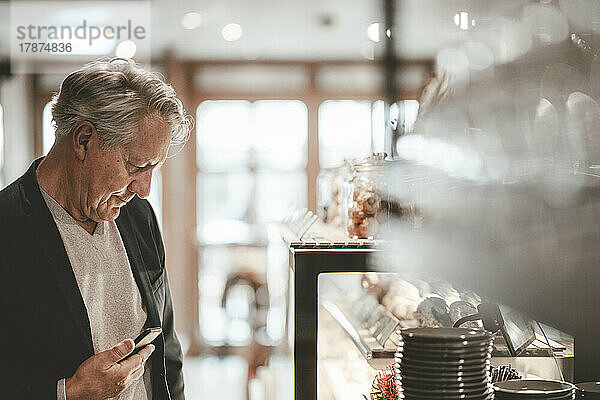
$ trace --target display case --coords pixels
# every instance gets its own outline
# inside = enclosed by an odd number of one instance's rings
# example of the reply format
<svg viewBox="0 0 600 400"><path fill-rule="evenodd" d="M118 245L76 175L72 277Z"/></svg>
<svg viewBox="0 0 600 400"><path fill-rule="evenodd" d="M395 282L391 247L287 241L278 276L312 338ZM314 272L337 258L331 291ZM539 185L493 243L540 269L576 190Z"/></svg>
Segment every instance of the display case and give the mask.
<svg viewBox="0 0 600 400"><path fill-rule="evenodd" d="M279 230L289 253L290 273L290 330L294 364L294 391L296 399L364 399L363 395L369 396L373 380L380 371L393 364L398 342L398 330L424 326L450 326L460 318L477 310L477 305L483 301L474 291L466 289L458 290L448 283L434 277L408 277L394 265L386 270L385 265L387 258L383 249L390 244L380 240L351 239L339 230L320 223L305 215L280 226ZM573 380L573 338L549 327L544 328L548 341L537 331L536 337L518 357L511 357L501 334L496 335L492 364L498 366L510 364L521 376ZM432 309L443 303L448 309L443 318ZM478 326L479 322L468 322L473 326Z"/></svg>
<svg viewBox="0 0 600 400"><path fill-rule="evenodd" d="M317 381L317 399L364 399L372 390L372 383L377 373L394 364L399 341L399 330L417 327L451 326L462 317L477 312L477 306L483 300L471 290L457 290L446 282L435 280L412 279L397 273L323 273L318 276ZM541 378L573 381L573 338L544 325L542 333L535 325L531 325L533 337L525 343L523 351L516 357L511 357L506 343L501 332L495 334L491 363L493 369L506 369L509 364L514 374L529 379ZM482 327L478 320L466 323L471 327ZM506 380L509 376L493 375L498 379Z"/></svg>

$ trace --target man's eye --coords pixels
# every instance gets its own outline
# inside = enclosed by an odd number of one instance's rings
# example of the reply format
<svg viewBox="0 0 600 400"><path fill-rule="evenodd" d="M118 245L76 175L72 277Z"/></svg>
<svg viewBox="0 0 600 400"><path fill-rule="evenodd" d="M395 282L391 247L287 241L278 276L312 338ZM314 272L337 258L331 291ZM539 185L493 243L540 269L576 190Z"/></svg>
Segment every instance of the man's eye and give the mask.
<svg viewBox="0 0 600 400"><path fill-rule="evenodd" d="M133 173L142 171L144 168L145 167L141 167L131 164L130 165L130 171Z"/></svg>

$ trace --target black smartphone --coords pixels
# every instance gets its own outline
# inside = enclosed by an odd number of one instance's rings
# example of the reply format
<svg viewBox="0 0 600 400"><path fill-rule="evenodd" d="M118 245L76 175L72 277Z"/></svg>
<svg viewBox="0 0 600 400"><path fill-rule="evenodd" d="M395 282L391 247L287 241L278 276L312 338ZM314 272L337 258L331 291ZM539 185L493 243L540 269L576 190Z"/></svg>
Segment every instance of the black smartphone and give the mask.
<svg viewBox="0 0 600 400"><path fill-rule="evenodd" d="M153 328L148 328L143 331L134 341L135 345L134 350L128 355L118 362L123 361L135 354L136 354L143 348L149 344L153 341L162 333L162 329L159 327L151 327Z"/></svg>

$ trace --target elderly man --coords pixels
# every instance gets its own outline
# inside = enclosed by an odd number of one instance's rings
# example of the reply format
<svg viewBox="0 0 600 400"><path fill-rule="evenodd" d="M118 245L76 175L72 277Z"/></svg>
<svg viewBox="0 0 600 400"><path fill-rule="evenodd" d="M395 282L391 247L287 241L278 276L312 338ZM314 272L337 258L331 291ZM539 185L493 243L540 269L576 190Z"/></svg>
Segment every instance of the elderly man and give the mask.
<svg viewBox="0 0 600 400"><path fill-rule="evenodd" d="M190 121L172 87L131 61L119 59L92 62L67 76L54 100L52 113L56 126L56 141L48 155L35 161L24 175L0 192L0 355L0 399L29 399L183 399L182 353L174 328L172 303L165 267L165 255L157 220L149 203L143 199L149 195L153 170L165 161L170 144L186 142L190 129ZM128 357L134 348L133 339L147 327L162 327L162 334L138 353Z"/></svg>

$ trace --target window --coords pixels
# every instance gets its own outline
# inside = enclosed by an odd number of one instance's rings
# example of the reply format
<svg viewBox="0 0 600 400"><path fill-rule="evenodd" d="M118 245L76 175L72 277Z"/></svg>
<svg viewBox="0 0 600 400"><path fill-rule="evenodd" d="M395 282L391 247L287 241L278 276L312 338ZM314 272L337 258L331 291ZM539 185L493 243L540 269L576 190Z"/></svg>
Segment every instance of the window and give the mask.
<svg viewBox="0 0 600 400"><path fill-rule="evenodd" d="M372 111L371 101L341 100L329 100L322 103L319 109L319 160L321 168L335 167L341 165L345 159L361 158L371 153Z"/></svg>
<svg viewBox="0 0 600 400"><path fill-rule="evenodd" d="M196 120L197 138L197 163L199 172L197 179L197 201L198 229L200 240L199 297L200 331L205 342L214 345L247 345L253 334L249 318L252 313L247 304L258 310L263 307L261 289L251 290L246 279L263 276L267 262L266 225L270 222L283 219L294 207L307 207L307 179L305 170L307 162L308 115L305 104L296 100L231 101L205 101L198 107ZM285 313L285 292L275 290L278 283L269 281L269 304L263 324L264 330L271 341L280 341L285 333L277 316ZM242 277L240 284L225 292L226 283L235 274ZM258 285L266 290L265 281ZM226 297L225 308L221 299Z"/></svg>
<svg viewBox="0 0 600 400"><path fill-rule="evenodd" d="M153 176L152 180L150 193L147 199L151 204L159 222L162 226L162 177L159 169L155 169L153 172ZM55 134L56 126L52 118L51 107L52 102L48 102L43 110L43 130L42 128L43 136L43 155L47 154L53 145L55 140Z"/></svg>
<svg viewBox="0 0 600 400"><path fill-rule="evenodd" d="M305 206L307 202L305 169L307 160L307 108L302 102L292 100L251 102L244 101L205 101L199 107L197 113L197 160L200 173L198 177L198 226L211 228L212 233L227 220L243 221L250 224L264 224L284 218L291 208ZM234 240L235 232L231 232Z"/></svg>
<svg viewBox="0 0 600 400"><path fill-rule="evenodd" d="M319 108L319 159L321 168L329 168L341 165L345 160L362 158L373 152L384 152L384 142L385 129L384 112L384 103L380 100L374 102L355 100L326 100ZM411 132L416 119L419 103L415 100L403 100L391 106L390 113L391 121L399 120L404 132Z"/></svg>

